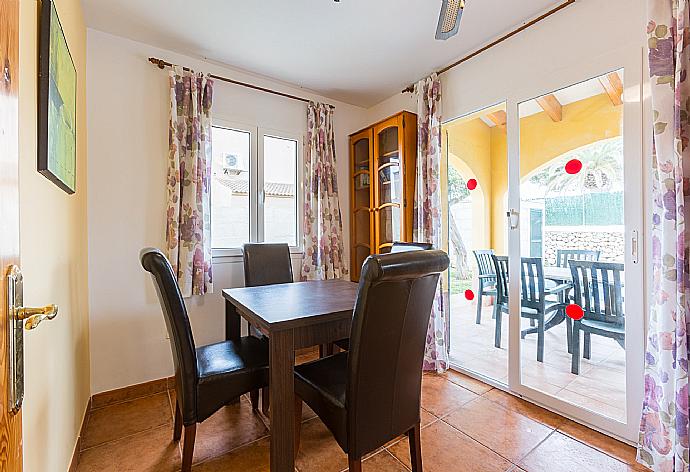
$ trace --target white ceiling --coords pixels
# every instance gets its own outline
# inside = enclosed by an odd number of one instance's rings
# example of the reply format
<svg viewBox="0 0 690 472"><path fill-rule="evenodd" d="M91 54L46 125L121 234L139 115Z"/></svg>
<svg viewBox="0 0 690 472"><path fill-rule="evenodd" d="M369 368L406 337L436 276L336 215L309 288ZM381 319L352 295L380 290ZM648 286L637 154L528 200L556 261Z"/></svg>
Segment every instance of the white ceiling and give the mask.
<svg viewBox="0 0 690 472"><path fill-rule="evenodd" d="M445 65L558 4L560 0L468 0L459 35L446 41L435 41L434 34L442 0L341 0L339 4L330 0L138 0L82 0L89 27L181 53L205 58L312 90L324 96L361 106L371 106L398 92L412 82Z"/></svg>

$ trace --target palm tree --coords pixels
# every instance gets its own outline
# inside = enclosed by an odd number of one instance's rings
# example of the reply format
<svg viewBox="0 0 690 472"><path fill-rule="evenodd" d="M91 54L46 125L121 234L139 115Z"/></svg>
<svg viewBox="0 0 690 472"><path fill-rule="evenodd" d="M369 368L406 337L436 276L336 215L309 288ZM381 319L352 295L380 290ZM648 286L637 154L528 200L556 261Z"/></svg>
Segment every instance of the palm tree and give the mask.
<svg viewBox="0 0 690 472"><path fill-rule="evenodd" d="M558 157L548 166L530 178L530 182L543 188L545 196L551 193L584 193L588 191L611 191L623 189L623 141L621 137L599 141L581 148L569 152ZM583 165L582 170L575 174L568 174L565 170L565 164L572 159L579 159Z"/></svg>

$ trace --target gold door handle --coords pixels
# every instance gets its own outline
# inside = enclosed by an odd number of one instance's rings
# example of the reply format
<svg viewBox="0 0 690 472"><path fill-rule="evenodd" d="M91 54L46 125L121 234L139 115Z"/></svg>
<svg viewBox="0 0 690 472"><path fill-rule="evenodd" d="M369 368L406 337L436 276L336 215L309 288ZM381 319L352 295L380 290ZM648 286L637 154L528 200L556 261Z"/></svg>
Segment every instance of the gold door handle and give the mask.
<svg viewBox="0 0 690 472"><path fill-rule="evenodd" d="M40 308L29 308L23 307L18 309L16 313L16 319L21 320L26 320L25 327L26 330L31 330L36 328L42 321L54 319L58 313L58 307L55 305L48 305Z"/></svg>

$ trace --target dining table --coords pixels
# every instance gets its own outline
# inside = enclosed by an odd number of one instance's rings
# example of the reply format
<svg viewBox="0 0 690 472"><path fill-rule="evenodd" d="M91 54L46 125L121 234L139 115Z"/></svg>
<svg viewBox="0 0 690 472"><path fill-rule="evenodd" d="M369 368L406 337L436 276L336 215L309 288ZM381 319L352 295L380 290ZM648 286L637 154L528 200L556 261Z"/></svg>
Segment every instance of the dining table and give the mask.
<svg viewBox="0 0 690 472"><path fill-rule="evenodd" d="M290 283L229 289L221 291L225 300L225 320L226 340L239 340L241 333L241 317L269 338L270 444L270 470L274 472L294 472L295 439L294 420L294 374L295 350L313 346L329 344L349 337L350 329L358 287L357 283L341 280L327 280Z"/></svg>

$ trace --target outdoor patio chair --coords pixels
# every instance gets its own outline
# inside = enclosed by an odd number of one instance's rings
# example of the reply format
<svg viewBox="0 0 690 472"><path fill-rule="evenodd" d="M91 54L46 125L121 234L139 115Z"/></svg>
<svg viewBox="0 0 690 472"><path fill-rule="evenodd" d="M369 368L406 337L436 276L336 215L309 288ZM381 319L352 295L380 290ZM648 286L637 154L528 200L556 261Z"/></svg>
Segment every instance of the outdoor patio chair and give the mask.
<svg viewBox="0 0 690 472"><path fill-rule="evenodd" d="M473 252L477 262L478 270L478 277L479 283L477 297L477 303L476 324L481 324L482 304L482 296L496 296L496 274L491 256L495 254L491 248L487 250L474 250Z"/></svg>
<svg viewBox="0 0 690 472"><path fill-rule="evenodd" d="M542 258L532 258L522 257L521 262L521 279L520 283L521 301L521 317L536 321L537 327L521 330L521 340L528 334L537 333L537 361L543 362L545 326L554 316L558 315L558 311L564 309L564 302L546 300L547 295L557 295L571 287L567 284L560 284L549 290L545 288ZM502 313L509 313L508 280L508 257L492 255L492 259L495 267L497 282L496 286L497 296L494 312L496 320L495 339L495 347L501 348L501 341ZM550 320L545 320L547 315L551 315Z"/></svg>
<svg viewBox="0 0 690 472"><path fill-rule="evenodd" d="M584 310L584 318L573 321L572 342L572 374L579 374L580 366L580 331L584 332L584 348L583 357L591 359L591 335L594 334L614 339L625 350L625 326L622 275L624 264L589 261L579 261L569 260L573 281L573 301Z"/></svg>
<svg viewBox="0 0 690 472"><path fill-rule="evenodd" d="M559 267L567 268L569 259L578 261L582 260L589 261L598 261L600 256L601 251L597 250L568 249L567 249L558 249L556 255L556 266Z"/></svg>

